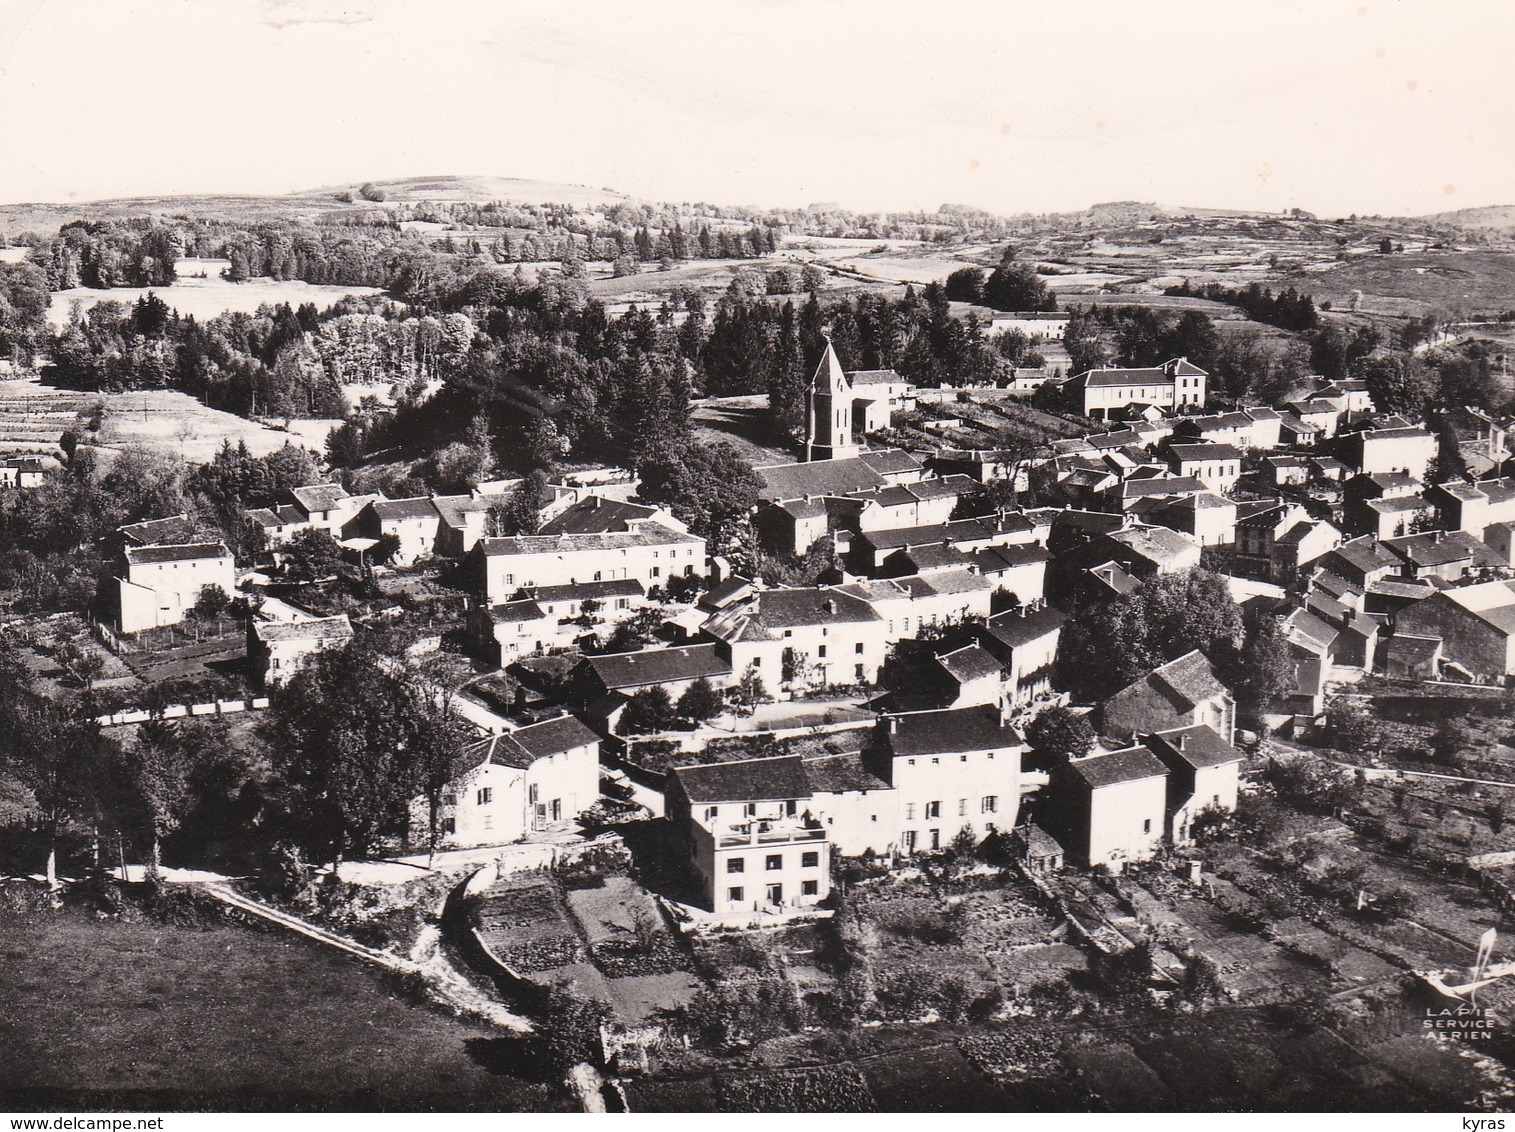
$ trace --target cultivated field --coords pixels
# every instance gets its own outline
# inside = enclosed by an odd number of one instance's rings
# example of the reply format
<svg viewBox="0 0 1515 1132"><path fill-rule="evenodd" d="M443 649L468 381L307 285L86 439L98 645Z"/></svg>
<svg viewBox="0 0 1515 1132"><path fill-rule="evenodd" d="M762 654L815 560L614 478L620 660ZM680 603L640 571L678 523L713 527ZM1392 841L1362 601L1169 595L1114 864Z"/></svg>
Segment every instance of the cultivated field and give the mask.
<svg viewBox="0 0 1515 1132"><path fill-rule="evenodd" d="M81 432L80 423L102 408L100 429L95 444L110 451L135 444L178 455L193 463L209 462L224 441L245 442L253 455L263 455L291 443L322 451L327 433L339 422L332 420L291 421L288 432L207 407L185 393L168 390L147 390L122 393L86 393L55 388L35 379L0 381L0 453L58 454L57 440L70 426Z"/></svg>
<svg viewBox="0 0 1515 1132"><path fill-rule="evenodd" d="M346 297L380 294L379 289L370 287L315 285L296 280L278 281L267 278L254 278L241 283L232 283L220 277L219 270L210 270L204 275L184 274L170 286L154 288L76 288L52 293L48 314L49 323L55 328L66 326L76 306L84 311L104 300L130 305L151 292L180 314L204 321L230 311L253 313L261 306L285 303L295 307L309 302L323 309ZM185 260L179 262L182 270L193 273L201 265L224 262L209 260Z"/></svg>

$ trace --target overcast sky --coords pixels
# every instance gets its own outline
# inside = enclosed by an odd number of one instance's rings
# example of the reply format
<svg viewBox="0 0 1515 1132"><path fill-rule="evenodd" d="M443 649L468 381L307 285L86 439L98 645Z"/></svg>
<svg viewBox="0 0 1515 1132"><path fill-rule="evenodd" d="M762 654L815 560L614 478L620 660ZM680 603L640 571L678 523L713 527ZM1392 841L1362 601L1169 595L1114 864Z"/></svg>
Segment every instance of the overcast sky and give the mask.
<svg viewBox="0 0 1515 1132"><path fill-rule="evenodd" d="M525 177L609 187L647 198L781 206L831 201L855 208L934 208L947 201L1007 212L1077 209L1098 201L1136 199L1168 204L1398 214L1515 202L1515 4L1507 0L1206 0L1202 2L935 0L0 0L0 202L190 192L282 192L371 178L454 173Z"/></svg>

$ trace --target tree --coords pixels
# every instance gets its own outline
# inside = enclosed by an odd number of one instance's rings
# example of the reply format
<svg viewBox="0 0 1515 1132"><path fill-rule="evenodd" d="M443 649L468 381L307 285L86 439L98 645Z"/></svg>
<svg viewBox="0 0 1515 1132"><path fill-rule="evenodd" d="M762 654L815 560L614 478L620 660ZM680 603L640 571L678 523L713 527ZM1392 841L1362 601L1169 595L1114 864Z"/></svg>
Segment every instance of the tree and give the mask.
<svg viewBox="0 0 1515 1132"><path fill-rule="evenodd" d="M211 584L203 586L193 606L194 615L203 620L211 621L216 620L226 612L232 599L220 585Z"/></svg>
<svg viewBox="0 0 1515 1132"><path fill-rule="evenodd" d="M328 578L336 573L341 561L342 553L341 547L327 530L319 528L308 528L298 532L286 543L281 552L288 575L297 580L310 582Z"/></svg>
<svg viewBox="0 0 1515 1132"><path fill-rule="evenodd" d="M666 688L661 685L654 685L633 692L621 716L621 727L626 732L632 734L664 731L676 720L677 716L672 698Z"/></svg>
<svg viewBox="0 0 1515 1132"><path fill-rule="evenodd" d="M724 708L723 698L706 677L700 677L689 686L680 697L677 704L677 712L679 716L697 723L703 723L719 714Z"/></svg>
<svg viewBox="0 0 1515 1132"><path fill-rule="evenodd" d="M999 264L983 285L982 298L985 304L1004 311L1053 311L1057 309L1056 300L1031 265L1017 263L1014 248L1007 248Z"/></svg>
<svg viewBox="0 0 1515 1132"><path fill-rule="evenodd" d="M1240 656L1246 638L1242 615L1223 577L1198 568L1150 578L1135 590L1110 602L1078 608L1065 629L1065 647L1060 651L1059 666L1063 677L1080 696L1102 700L1163 664L1195 649L1202 651L1230 686L1240 678Z"/></svg>
<svg viewBox="0 0 1515 1132"><path fill-rule="evenodd" d="M1095 745L1095 732L1085 716L1074 714L1065 707L1054 707L1039 714L1026 729L1026 738L1033 748L1044 755L1057 759L1078 758L1087 755Z"/></svg>
<svg viewBox="0 0 1515 1132"><path fill-rule="evenodd" d="M947 296L950 300L977 304L983 299L986 275L980 267L967 266L954 271L946 278L945 285Z"/></svg>
<svg viewBox="0 0 1515 1132"><path fill-rule="evenodd" d="M191 776L194 768L191 748L182 738L175 723L155 719L143 724L139 730L136 742L127 754L127 773L150 843L149 870L156 874L161 862L161 840L177 829L192 802Z"/></svg>
<svg viewBox="0 0 1515 1132"><path fill-rule="evenodd" d="M350 854L362 854L383 840L403 835L409 830L411 802L436 793L449 773L446 767L465 737L442 694L431 681L359 638L340 648L322 650L307 658L295 675L277 691L261 732L278 778L289 795L290 820L307 846L337 863Z"/></svg>
<svg viewBox="0 0 1515 1132"><path fill-rule="evenodd" d="M1438 375L1432 367L1419 357L1404 352L1365 358L1353 368L1354 375L1364 381L1379 412L1405 414L1418 421L1424 416L1428 405L1435 401L1438 395Z"/></svg>
<svg viewBox="0 0 1515 1132"><path fill-rule="evenodd" d="M770 699L761 675L755 667L749 666L732 689L730 694L733 702L749 710Z"/></svg>
<svg viewBox="0 0 1515 1132"><path fill-rule="evenodd" d="M1294 660L1281 618L1266 612L1249 613L1244 618L1246 634L1236 685L1238 697L1254 715L1263 713L1272 701L1293 691L1297 683Z"/></svg>
<svg viewBox="0 0 1515 1132"><path fill-rule="evenodd" d="M709 552L719 554L726 550L738 524L744 521L757 502L760 483L751 466L730 443L719 441L714 443L692 442L679 454L642 468L641 497L648 502L666 504L678 518L687 523L692 532L706 539ZM703 572L703 563L695 565Z"/></svg>
<svg viewBox="0 0 1515 1132"><path fill-rule="evenodd" d="M545 472L537 468L530 473L499 503L492 505L490 510L492 533L496 536L532 535L537 533L541 524L540 511L550 500L550 486Z"/></svg>

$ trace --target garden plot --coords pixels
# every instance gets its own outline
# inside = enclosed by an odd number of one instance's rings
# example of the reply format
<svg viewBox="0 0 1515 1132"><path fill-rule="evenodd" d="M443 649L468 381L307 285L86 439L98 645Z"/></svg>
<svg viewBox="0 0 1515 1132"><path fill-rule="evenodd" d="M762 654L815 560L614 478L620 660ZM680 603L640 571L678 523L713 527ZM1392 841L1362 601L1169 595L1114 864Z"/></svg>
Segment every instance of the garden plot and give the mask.
<svg viewBox="0 0 1515 1132"><path fill-rule="evenodd" d="M554 972L585 960L580 940L565 914L556 891L549 882L542 880L492 888L479 904L473 915L475 927L482 941L500 960L519 973L537 975Z"/></svg>
<svg viewBox="0 0 1515 1132"><path fill-rule="evenodd" d="M690 971L690 959L678 940L668 931L662 916L646 890L628 876L605 876L603 886L572 889L566 895L568 907L588 943L593 961L605 977L606 987L622 1021L635 1026L663 1009L673 1009L688 1002L703 985Z"/></svg>
<svg viewBox="0 0 1515 1132"><path fill-rule="evenodd" d="M867 1082L857 1068L851 1065L831 1065L739 1077L725 1077L720 1080L718 1091L719 1109L723 1112L877 1112L879 1108Z"/></svg>

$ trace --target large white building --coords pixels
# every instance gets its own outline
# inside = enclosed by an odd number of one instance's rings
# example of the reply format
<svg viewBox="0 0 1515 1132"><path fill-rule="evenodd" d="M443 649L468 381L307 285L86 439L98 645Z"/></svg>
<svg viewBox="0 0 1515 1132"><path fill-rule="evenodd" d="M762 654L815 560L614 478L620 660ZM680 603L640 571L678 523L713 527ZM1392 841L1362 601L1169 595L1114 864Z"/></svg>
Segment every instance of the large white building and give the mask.
<svg viewBox="0 0 1515 1132"><path fill-rule="evenodd" d="M1138 368L1098 368L1076 375L1063 384L1062 390L1072 409L1084 416L1096 419L1109 419L1112 415L1133 405L1150 405L1167 412L1201 408L1206 404L1208 374L1184 358L1175 358L1154 367Z"/></svg>
<svg viewBox="0 0 1515 1132"><path fill-rule="evenodd" d="M196 543L177 545L127 546L123 552L123 568L116 580L117 618L119 631L131 633L181 622L208 587L216 587L229 597L235 593L236 579L233 556L223 543Z"/></svg>
<svg viewBox="0 0 1515 1132"><path fill-rule="evenodd" d="M571 585L610 580L637 580L648 590L664 588L671 578L701 576L705 571L706 548L704 539L655 520L633 521L625 532L523 536L481 539L470 553L476 588L491 606L503 603L522 589Z"/></svg>

